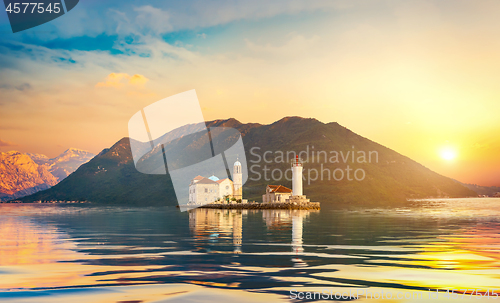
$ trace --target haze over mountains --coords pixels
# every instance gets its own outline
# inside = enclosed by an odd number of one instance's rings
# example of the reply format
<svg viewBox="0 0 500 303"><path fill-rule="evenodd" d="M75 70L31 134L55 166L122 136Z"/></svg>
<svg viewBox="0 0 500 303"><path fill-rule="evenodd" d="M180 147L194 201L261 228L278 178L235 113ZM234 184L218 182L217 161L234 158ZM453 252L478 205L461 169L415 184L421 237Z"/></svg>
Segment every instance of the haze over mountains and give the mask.
<svg viewBox="0 0 500 303"><path fill-rule="evenodd" d="M15 151L4 153L0 153L0 201L4 201L21 197L49 188L53 186L65 178L77 169L80 165L88 161L96 155L89 152L77 149L71 148L56 157L51 159L44 155L38 154L25 154Z"/></svg>
<svg viewBox="0 0 500 303"><path fill-rule="evenodd" d="M328 160L319 161L310 159L304 166L305 173L315 170L320 173L326 169L333 170L362 169L366 176L361 180L348 180L346 176L340 180L329 178L318 179L311 182L305 181L304 192L311 200L326 203L359 204L403 204L410 198L443 197L465 197L478 196L475 192L448 178L440 175L412 160L392 150L356 134L335 122L325 124L317 120L297 117L287 117L268 125L252 123L243 124L234 119L209 121L206 127L233 127L241 132L245 148L249 171L249 178L243 189L244 198L260 201L265 189L266 184L279 184L289 187L292 183L283 176L273 180L268 173L276 169L285 172L289 167L288 157L281 160L274 158L281 152L293 151L298 152L307 150L326 151L330 157L334 152L355 153L357 158L350 157L337 162ZM43 200L84 200L98 203L144 205L177 205L170 175L146 175L137 171L133 163L129 138L123 138L110 148L103 151L68 177L52 188L21 199L24 202ZM176 136L177 139L165 145L165 153L175 148L188 154L195 154L209 143L193 136ZM377 161L358 161L359 152L377 152ZM152 153L161 152L161 148L155 148ZM177 134L183 131L182 128L173 131ZM218 140L217 135L212 134L212 140ZM262 157L266 151L266 160L273 160L266 162ZM266 180L265 173L266 168L268 171Z"/></svg>

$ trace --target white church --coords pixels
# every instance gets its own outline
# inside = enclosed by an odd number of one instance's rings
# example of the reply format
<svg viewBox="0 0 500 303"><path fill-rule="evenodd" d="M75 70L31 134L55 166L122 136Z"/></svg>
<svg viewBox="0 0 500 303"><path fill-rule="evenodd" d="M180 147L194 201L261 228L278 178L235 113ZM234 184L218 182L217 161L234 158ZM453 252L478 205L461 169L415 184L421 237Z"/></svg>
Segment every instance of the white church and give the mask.
<svg viewBox="0 0 500 303"><path fill-rule="evenodd" d="M207 178L199 175L192 179L189 186L189 199L188 204L203 205L217 201L224 202L227 198L230 202L232 199L241 200L244 204L247 200L242 200L242 168L241 164L238 160L234 163L233 170L233 180L226 178L221 180L214 175Z"/></svg>

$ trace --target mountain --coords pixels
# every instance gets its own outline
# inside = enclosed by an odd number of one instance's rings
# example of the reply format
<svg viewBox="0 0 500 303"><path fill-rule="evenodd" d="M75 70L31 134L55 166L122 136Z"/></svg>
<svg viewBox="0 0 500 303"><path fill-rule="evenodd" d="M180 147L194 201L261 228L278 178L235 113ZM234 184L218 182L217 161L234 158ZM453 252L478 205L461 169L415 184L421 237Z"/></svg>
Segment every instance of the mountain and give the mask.
<svg viewBox="0 0 500 303"><path fill-rule="evenodd" d="M21 197L49 188L62 180L77 169L80 165L89 161L95 155L86 151L70 148L57 157L50 159L46 155L29 153L25 154L14 151L6 153L2 153L0 157L0 201L4 201Z"/></svg>
<svg viewBox="0 0 500 303"><path fill-rule="evenodd" d="M173 193L173 189L170 180L167 175L146 175L138 172L134 166L128 138L123 138L108 149L104 150L87 163L79 167L76 171L52 188L21 199L24 203L40 200L72 200L89 201L101 203L111 203L134 204L138 203L149 204L164 204Z"/></svg>
<svg viewBox="0 0 500 303"><path fill-rule="evenodd" d="M46 189L54 185L59 181L50 173L44 165L39 165L32 160L29 156L15 151L4 153L0 153L0 201L8 200L32 194L38 191Z"/></svg>
<svg viewBox="0 0 500 303"><path fill-rule="evenodd" d="M390 149L358 135L335 122L325 124L317 120L297 117L287 117L267 126L253 123L243 124L234 119L210 121L206 123L207 127L234 127L241 132L245 148L249 171L249 178L244 187L243 195L248 199L260 201L267 184L279 184L290 186L291 182L275 173L275 180L270 178L270 172L277 170L284 172L290 167L288 160L293 158L286 153L293 151L297 152L309 150L310 159L304 165L304 174L313 177L315 169L319 174L327 168L332 172L338 169L345 172L351 168L351 177L340 179L340 171L336 176L339 181L333 179L330 173L330 181L323 172L324 180L304 181L304 192L311 200L329 203L358 204L383 204L406 203L407 198L446 197L459 197L478 196L475 192L455 182ZM130 140L124 137L110 148L103 151L54 187L22 199L23 202L42 200L86 200L99 203L144 204L176 204L172 183L169 175L148 175L140 173L136 170L132 159ZM186 154L194 154L203 148L205 143L197 135L179 136L182 130L176 129L176 136L171 137L167 134L164 138L178 138L165 145L165 154L172 150L182 151ZM361 169L364 173L364 178L357 182L352 174L359 169L358 179L361 179ZM364 151L366 158L364 162L359 160ZM373 156L369 164L367 155L371 152ZM162 152L160 148L155 148L152 153ZM212 140L218 140L217 134L212 134ZM200 155L199 161L206 160ZM266 168L268 180L265 179ZM147 154L144 159L152 156Z"/></svg>
<svg viewBox="0 0 500 303"><path fill-rule="evenodd" d="M32 154L28 153L27 155L31 157L37 164L46 166L49 172L57 178L59 182L61 181L73 172L79 167L83 164L87 162L95 156L95 154L79 149L74 148L70 148L58 156L54 158L50 159L47 156L39 154Z"/></svg>
<svg viewBox="0 0 500 303"><path fill-rule="evenodd" d="M500 193L500 187L492 186L482 186L474 184L467 184L456 181L457 182L466 187L474 191L478 194L492 197L499 193Z"/></svg>

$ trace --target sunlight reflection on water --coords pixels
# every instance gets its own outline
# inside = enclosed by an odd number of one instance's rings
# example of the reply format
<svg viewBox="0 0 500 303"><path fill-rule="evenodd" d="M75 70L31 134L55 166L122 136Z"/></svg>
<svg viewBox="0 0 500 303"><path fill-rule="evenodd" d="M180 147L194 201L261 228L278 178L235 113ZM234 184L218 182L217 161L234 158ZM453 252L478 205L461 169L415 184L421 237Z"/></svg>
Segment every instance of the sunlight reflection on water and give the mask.
<svg viewBox="0 0 500 303"><path fill-rule="evenodd" d="M500 286L500 199L443 199L416 201L403 208L342 209L328 208L316 212L266 210L262 211L197 209L184 214L172 208L141 208L53 205L0 205L0 287L2 300L23 301L20 297L4 295L15 292L20 296L60 293L61 288L80 289L99 286L106 294L88 292L89 298L121 298L126 295L139 297L145 302L199 295L200 290L209 289L214 296L232 296L266 300L283 299L292 287L306 291L326 288L331 289L362 288L424 292L428 289L463 288L488 290ZM66 293L61 296L67 299L73 294ZM168 287L174 295L165 295Z"/></svg>

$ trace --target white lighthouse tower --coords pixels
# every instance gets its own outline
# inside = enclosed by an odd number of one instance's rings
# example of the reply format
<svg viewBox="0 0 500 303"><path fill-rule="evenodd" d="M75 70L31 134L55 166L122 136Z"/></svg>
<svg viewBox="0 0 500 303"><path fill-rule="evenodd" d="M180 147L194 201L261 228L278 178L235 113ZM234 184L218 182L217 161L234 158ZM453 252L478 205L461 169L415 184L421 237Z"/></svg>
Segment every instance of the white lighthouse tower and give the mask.
<svg viewBox="0 0 500 303"><path fill-rule="evenodd" d="M301 204L306 204L311 201L303 194L303 163L296 154L296 158L292 160L291 168L292 170L292 194L289 198L284 201L288 203Z"/></svg>
<svg viewBox="0 0 500 303"><path fill-rule="evenodd" d="M301 196L303 195L302 176L303 168L302 164L299 160L299 158L297 154L296 157L295 161L292 161L292 196Z"/></svg>
<svg viewBox="0 0 500 303"><path fill-rule="evenodd" d="M233 172L233 197L237 199L242 199L242 168L241 164L238 160L234 163Z"/></svg>

